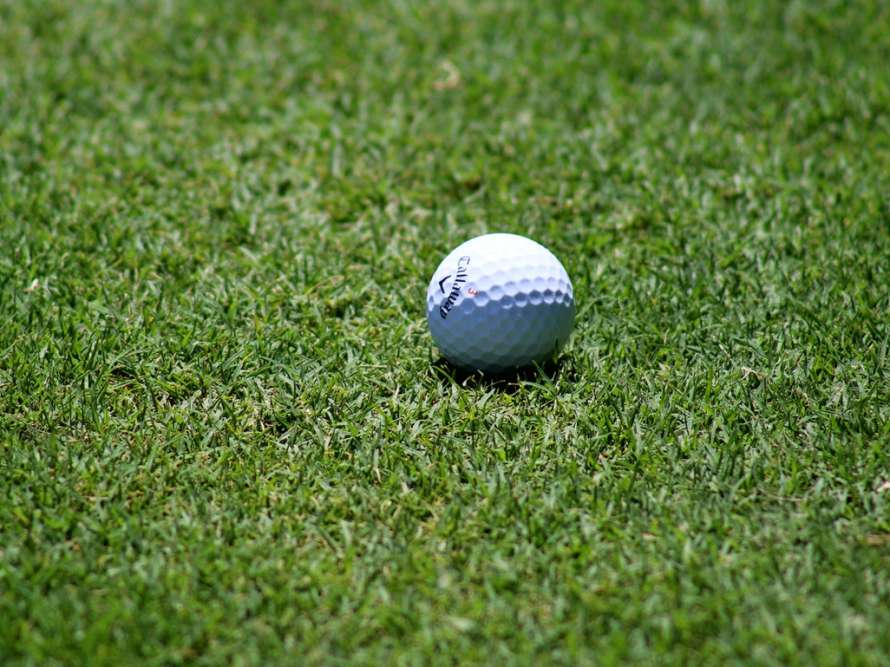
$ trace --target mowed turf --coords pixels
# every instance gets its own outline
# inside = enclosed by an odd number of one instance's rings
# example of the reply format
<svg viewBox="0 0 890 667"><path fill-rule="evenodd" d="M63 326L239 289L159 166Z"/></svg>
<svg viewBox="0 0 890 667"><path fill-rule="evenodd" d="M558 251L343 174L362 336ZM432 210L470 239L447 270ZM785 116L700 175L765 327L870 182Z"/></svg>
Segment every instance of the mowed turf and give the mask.
<svg viewBox="0 0 890 667"><path fill-rule="evenodd" d="M0 0L0 660L4 665L121 664L530 664L605 663L887 664L890 654L890 10L884 2L436 2L280 2ZM492 230L526 234L553 249L574 281L578 310L574 334L557 364L496 380L458 373L439 360L423 315L426 283L441 258L461 240Z"/></svg>

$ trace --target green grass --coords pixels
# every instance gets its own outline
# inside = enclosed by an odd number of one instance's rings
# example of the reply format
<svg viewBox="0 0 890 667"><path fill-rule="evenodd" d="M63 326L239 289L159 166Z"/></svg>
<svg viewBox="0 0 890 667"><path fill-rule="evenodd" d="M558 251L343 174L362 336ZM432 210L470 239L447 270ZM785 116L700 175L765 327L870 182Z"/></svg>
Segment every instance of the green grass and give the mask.
<svg viewBox="0 0 890 667"><path fill-rule="evenodd" d="M885 2L452 2L0 0L0 661L5 665L120 664L534 664L603 663L886 664L890 657L890 10ZM425 283L445 252L486 230L522 232L552 248L573 278L578 306L576 329L557 365L497 380L457 374L439 362L423 316Z"/></svg>

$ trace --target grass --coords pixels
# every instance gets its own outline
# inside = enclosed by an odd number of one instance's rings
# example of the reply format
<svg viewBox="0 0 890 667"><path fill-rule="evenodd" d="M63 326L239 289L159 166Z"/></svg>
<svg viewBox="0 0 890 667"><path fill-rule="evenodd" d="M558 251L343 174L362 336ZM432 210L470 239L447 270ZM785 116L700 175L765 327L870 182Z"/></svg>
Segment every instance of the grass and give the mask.
<svg viewBox="0 0 890 667"><path fill-rule="evenodd" d="M0 0L0 662L6 665L119 664L532 664L603 663L885 664L890 658L890 443L890 15L883 2L628 3L624 2L203 2ZM499 380L458 374L439 361L422 314L426 282L441 257L460 241L486 231L522 232L552 248L573 278L578 306L576 329L558 364Z"/></svg>

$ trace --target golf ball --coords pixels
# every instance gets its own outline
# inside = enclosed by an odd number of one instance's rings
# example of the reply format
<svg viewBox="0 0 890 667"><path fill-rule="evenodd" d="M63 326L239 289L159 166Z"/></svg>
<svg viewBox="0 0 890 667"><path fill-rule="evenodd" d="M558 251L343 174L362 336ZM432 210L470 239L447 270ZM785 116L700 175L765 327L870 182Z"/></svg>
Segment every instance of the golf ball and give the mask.
<svg viewBox="0 0 890 667"><path fill-rule="evenodd" d="M455 248L441 263L431 279L427 293L427 318L432 335L443 356L456 366L495 373L546 361L565 343L572 329L575 308L571 281L559 260L543 246L527 238L512 234L498 233L476 237Z"/></svg>

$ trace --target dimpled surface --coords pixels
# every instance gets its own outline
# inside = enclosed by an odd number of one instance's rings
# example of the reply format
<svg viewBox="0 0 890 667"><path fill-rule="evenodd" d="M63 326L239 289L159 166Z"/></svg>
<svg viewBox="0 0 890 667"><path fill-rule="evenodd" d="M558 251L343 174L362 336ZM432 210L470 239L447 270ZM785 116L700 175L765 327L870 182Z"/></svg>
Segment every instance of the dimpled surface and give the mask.
<svg viewBox="0 0 890 667"><path fill-rule="evenodd" d="M565 343L571 331L575 310L571 281L559 260L543 246L527 238L511 234L490 234L474 238L460 245L443 260L432 277L427 293L427 316L432 335L443 356L457 366L491 372L498 372L546 361Z"/></svg>

